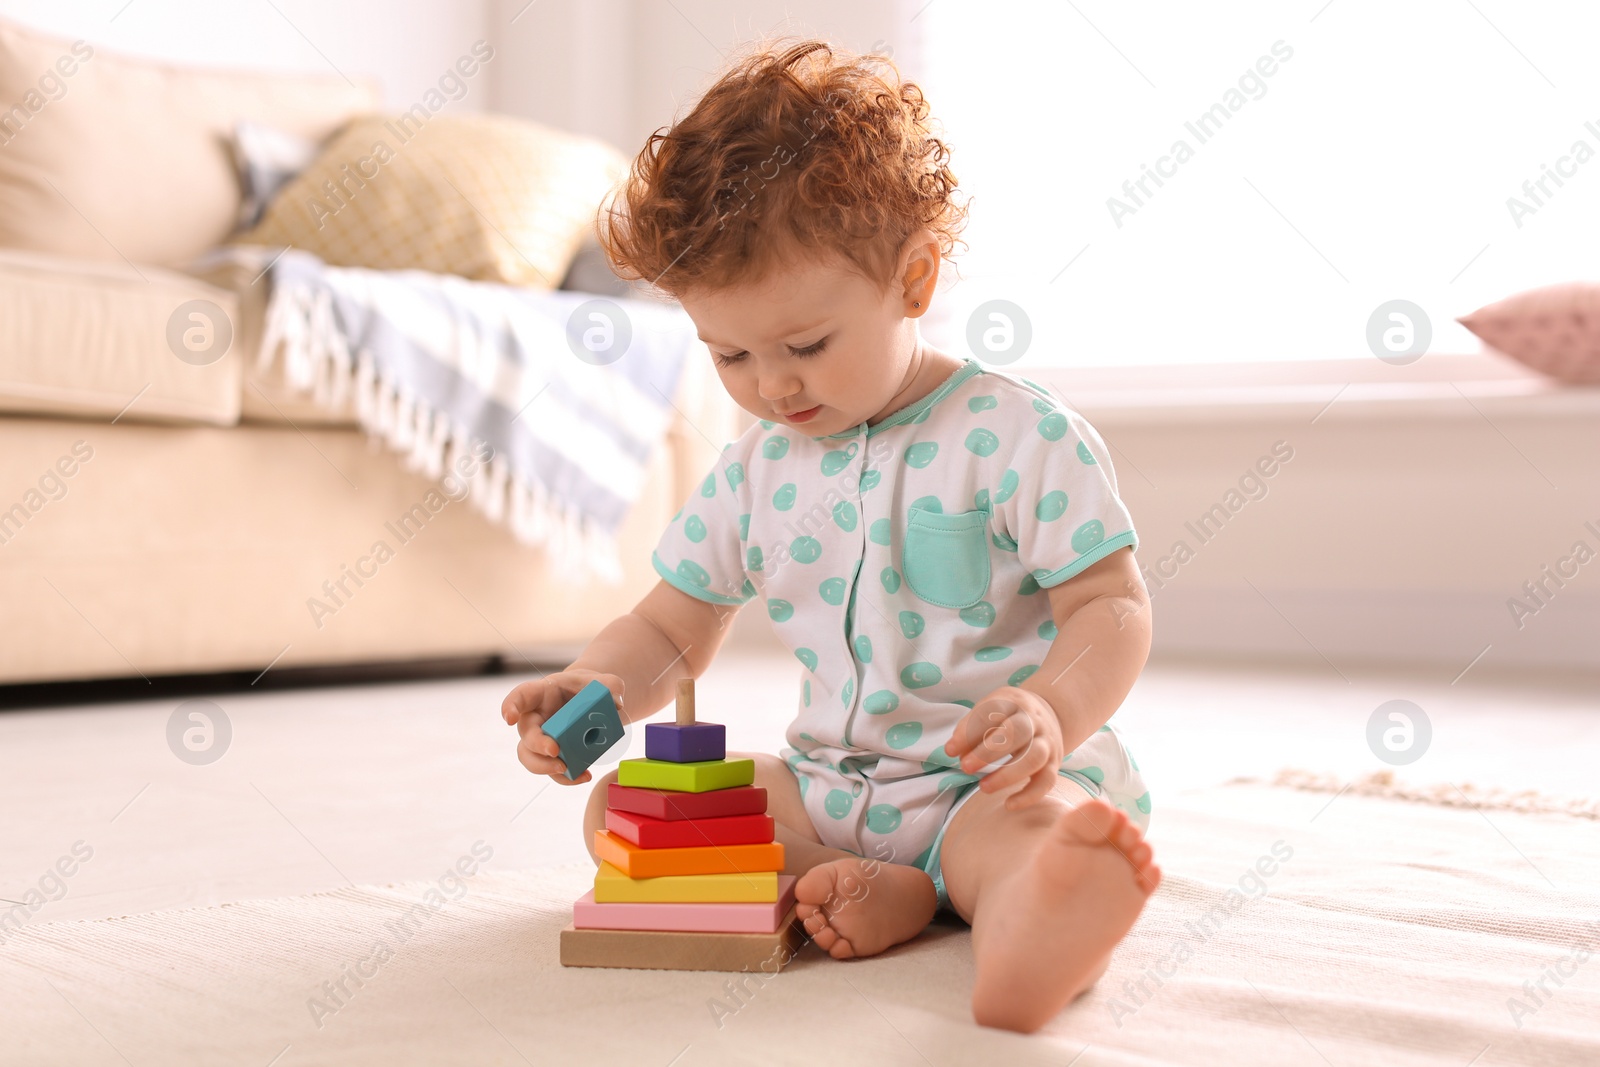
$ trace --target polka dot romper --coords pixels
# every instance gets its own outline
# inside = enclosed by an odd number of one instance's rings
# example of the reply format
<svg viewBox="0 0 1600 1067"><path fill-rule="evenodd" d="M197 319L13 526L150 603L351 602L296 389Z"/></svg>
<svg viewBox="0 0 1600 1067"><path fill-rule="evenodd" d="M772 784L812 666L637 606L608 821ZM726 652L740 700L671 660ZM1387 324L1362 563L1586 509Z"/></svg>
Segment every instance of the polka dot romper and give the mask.
<svg viewBox="0 0 1600 1067"><path fill-rule="evenodd" d="M931 393L879 422L815 438L764 419L731 444L661 537L652 562L663 579L692 596L715 604L740 605L760 595L776 632L802 666L798 711L781 753L796 774L806 809L823 843L864 856L918 866L932 874L942 904L948 904L937 859L944 828L982 774L965 774L942 749L967 709L998 685L1018 685L1039 668L1057 632L1044 588L1064 582L1112 552L1138 543L1103 442L1087 421L1032 383L968 361ZM1058 773L1125 810L1142 829L1151 804L1135 763L1110 724L1064 758Z"/></svg>

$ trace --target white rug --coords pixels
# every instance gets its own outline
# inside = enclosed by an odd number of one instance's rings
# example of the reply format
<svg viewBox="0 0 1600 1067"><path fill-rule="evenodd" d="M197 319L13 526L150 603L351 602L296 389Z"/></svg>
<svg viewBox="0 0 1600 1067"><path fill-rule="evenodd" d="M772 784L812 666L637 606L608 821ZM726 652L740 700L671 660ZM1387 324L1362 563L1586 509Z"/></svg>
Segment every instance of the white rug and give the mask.
<svg viewBox="0 0 1600 1067"><path fill-rule="evenodd" d="M632 1065L748 1064L1115 1064L1548 1065L1600 1063L1600 958L1600 856L1594 819L1551 811L1436 804L1376 794L1371 783L1338 793L1285 785L1237 784L1156 799L1152 836L1167 879L1098 986L1033 1037L976 1028L968 1012L972 975L968 934L959 922L939 922L913 942L871 960L835 962L811 946L776 979L749 978L736 998L731 974L563 969L557 963L557 935L593 873L586 864L518 873L485 865L435 911L422 902L432 883L374 887L112 919L34 924L0 944L0 1064L271 1065L626 1063ZM408 932L402 918L421 903Z"/></svg>

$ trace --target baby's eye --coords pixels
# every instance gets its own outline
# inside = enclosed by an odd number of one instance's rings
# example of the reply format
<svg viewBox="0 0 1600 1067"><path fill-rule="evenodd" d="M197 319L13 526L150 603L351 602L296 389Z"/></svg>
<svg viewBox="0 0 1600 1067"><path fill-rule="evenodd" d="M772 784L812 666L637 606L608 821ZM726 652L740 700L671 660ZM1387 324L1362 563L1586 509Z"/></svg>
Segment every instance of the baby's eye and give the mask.
<svg viewBox="0 0 1600 1067"><path fill-rule="evenodd" d="M790 348L791 354L798 357L806 357L816 355L820 353L825 349L827 341L826 336L811 345L804 348Z"/></svg>
<svg viewBox="0 0 1600 1067"><path fill-rule="evenodd" d="M744 353L739 353L729 356L714 353L716 362L719 367L727 367L742 361L744 357Z"/></svg>

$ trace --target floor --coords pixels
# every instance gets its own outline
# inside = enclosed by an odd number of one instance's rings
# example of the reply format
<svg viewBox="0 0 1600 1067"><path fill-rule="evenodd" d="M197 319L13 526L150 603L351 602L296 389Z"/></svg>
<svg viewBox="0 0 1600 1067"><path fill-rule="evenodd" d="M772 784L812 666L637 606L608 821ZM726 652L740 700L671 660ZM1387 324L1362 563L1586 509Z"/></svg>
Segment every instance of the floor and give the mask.
<svg viewBox="0 0 1600 1067"><path fill-rule="evenodd" d="M37 885L53 898L30 921L106 917L367 884L434 878L482 841L498 870L516 870L586 859L579 826L589 786L565 787L529 775L513 757L515 732L499 720L498 703L521 676L504 675L417 682L214 695L232 730L223 757L205 766L177 759L167 737L178 699L2 713L0 721L0 837L0 898L14 902ZM1450 781L1588 796L1594 789L1589 753L1600 751L1600 688L1593 679L1499 678L1475 672L1461 679L1390 673L1342 677L1330 671L1166 664L1149 666L1117 717L1152 787L1157 807L1151 838L1160 847L1160 796L1246 776L1269 777L1286 766L1350 776L1385 768L1366 745L1368 718L1385 701L1405 698L1425 710L1434 731L1427 753L1396 774L1419 785ZM702 716L727 724L729 748L776 751L797 686L798 664L765 646L728 648L697 688ZM81 861L65 879L51 868L75 850ZM642 735L629 739L633 755L642 754Z"/></svg>

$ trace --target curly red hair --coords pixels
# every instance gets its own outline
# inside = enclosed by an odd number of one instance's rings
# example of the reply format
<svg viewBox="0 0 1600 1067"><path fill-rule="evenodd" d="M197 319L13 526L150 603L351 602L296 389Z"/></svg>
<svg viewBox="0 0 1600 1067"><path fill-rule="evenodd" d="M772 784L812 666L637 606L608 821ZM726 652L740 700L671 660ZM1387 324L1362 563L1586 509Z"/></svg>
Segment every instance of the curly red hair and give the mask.
<svg viewBox="0 0 1600 1067"><path fill-rule="evenodd" d="M936 236L942 257L951 257L968 209L957 197L947 144L933 133L926 101L918 85L904 81L888 57L847 53L819 40L805 40L779 50L781 41L761 45L722 74L685 117L653 133L633 162L627 178L601 208L598 239L619 276L646 280L672 296L694 289L758 282L783 260L799 253L822 261L835 254L882 290L890 284L897 254L906 238L925 226Z"/></svg>

